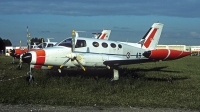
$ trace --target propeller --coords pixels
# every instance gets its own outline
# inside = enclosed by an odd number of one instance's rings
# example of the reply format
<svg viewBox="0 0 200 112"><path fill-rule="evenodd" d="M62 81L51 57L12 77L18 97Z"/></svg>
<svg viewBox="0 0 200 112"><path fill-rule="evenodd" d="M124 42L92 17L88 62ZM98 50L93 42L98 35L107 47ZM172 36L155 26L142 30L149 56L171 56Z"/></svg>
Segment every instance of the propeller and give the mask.
<svg viewBox="0 0 200 112"><path fill-rule="evenodd" d="M62 68L70 59L69 57L61 66L60 64L60 68Z"/></svg>
<svg viewBox="0 0 200 112"><path fill-rule="evenodd" d="M69 53L71 54L67 54L66 57L68 58L61 66L60 64L60 68L58 70L61 74L61 69L71 58L71 61L76 60L76 61L81 68L82 69L84 70L82 71L86 71L85 67L83 66L79 60L79 59L83 58L79 55L74 54L76 53Z"/></svg>
<svg viewBox="0 0 200 112"><path fill-rule="evenodd" d="M78 61L76 57L73 58L78 62L79 66L84 70L82 71L86 71L86 70L80 62L79 59Z"/></svg>
<svg viewBox="0 0 200 112"><path fill-rule="evenodd" d="M76 39L75 36L75 30L72 30L72 37L71 41L72 47L71 51L74 52Z"/></svg>
<svg viewBox="0 0 200 112"><path fill-rule="evenodd" d="M79 60L77 58L78 56L81 60L81 57L80 56L75 54L74 52L75 48L75 46L77 39L75 39L79 37L76 35L78 35L76 31L74 30L72 30L72 35L71 42L72 46L71 49L72 53L67 54L66 57L68 58L64 63L60 65L60 69L57 70L60 72L62 71L60 70L71 58L71 61L76 60L79 66L85 71L86 71L86 70Z"/></svg>
<svg viewBox="0 0 200 112"><path fill-rule="evenodd" d="M72 46L71 51L74 52L75 46L75 32L76 34L75 30L72 30L72 37L71 42ZM62 71L60 70L70 59L69 57L64 63L60 65L60 69L58 69L60 73Z"/></svg>
<svg viewBox="0 0 200 112"><path fill-rule="evenodd" d="M82 58L81 55L78 55L74 53L67 54L66 57L68 57L69 59L71 59L71 60L76 60L79 66L83 69L83 71L86 71L86 70L83 65L81 64L81 62L79 61ZM79 58L77 59L77 58ZM79 60L78 60L79 59Z"/></svg>

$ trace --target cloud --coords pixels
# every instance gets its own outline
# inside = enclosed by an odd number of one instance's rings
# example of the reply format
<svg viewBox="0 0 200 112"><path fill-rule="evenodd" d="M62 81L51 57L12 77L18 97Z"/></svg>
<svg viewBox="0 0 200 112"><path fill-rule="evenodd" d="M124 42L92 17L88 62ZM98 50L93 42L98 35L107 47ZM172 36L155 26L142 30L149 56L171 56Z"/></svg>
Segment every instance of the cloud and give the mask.
<svg viewBox="0 0 200 112"><path fill-rule="evenodd" d="M200 17L200 12L199 14L200 6L200 1L198 0L167 0L164 2L160 0L153 0L155 1L145 0L140 1L136 0L125 0L127 1L117 0L114 1L112 0L61 0L57 1L53 0L17 0L18 1L12 0L3 0L5 1L1 1L0 8L1 11L0 14L48 14L59 15L80 16L97 16L118 15L153 15L166 16L187 17Z"/></svg>

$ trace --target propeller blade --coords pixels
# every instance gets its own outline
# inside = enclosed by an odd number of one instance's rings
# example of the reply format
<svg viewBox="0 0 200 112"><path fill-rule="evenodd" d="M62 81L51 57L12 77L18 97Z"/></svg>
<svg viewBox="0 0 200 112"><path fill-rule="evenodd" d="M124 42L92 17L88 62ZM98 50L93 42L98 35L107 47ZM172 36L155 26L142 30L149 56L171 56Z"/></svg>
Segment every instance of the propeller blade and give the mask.
<svg viewBox="0 0 200 112"><path fill-rule="evenodd" d="M69 57L61 66L60 64L60 68L62 68L70 59Z"/></svg>
<svg viewBox="0 0 200 112"><path fill-rule="evenodd" d="M76 34L75 30L72 30L72 37L71 41L72 47L72 52L74 52L76 41L76 39L75 32Z"/></svg>
<svg viewBox="0 0 200 112"><path fill-rule="evenodd" d="M72 37L72 41L71 39L72 45L72 52L74 52L75 46L75 37Z"/></svg>
<svg viewBox="0 0 200 112"><path fill-rule="evenodd" d="M77 58L77 54L73 53L69 53L71 54L67 54L66 57L73 60L76 60L80 67L85 71L87 70L84 68L84 67Z"/></svg>
<svg viewBox="0 0 200 112"><path fill-rule="evenodd" d="M82 71L86 71L86 70L83 66L79 61L80 60L77 60L76 56L74 59L78 62L79 66L84 70Z"/></svg>

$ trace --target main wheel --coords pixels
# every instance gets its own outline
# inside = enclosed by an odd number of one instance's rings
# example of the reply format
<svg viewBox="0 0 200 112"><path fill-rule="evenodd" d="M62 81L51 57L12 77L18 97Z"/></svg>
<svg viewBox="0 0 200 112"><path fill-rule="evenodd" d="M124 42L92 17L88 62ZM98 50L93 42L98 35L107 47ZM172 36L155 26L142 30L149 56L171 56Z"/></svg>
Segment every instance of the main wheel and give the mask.
<svg viewBox="0 0 200 112"><path fill-rule="evenodd" d="M34 81L34 77L30 78L30 77L29 75L26 79L27 82L33 82Z"/></svg>

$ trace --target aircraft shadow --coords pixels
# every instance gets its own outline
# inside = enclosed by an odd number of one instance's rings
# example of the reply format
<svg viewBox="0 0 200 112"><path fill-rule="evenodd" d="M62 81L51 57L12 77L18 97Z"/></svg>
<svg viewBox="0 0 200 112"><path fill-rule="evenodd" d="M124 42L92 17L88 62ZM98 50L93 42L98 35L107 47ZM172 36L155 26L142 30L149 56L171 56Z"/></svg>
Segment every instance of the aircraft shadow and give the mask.
<svg viewBox="0 0 200 112"><path fill-rule="evenodd" d="M139 68L135 69L121 68L117 69L119 70L120 78L131 78L132 80L143 79L141 80L156 81L166 81L171 82L177 80L181 80L188 79L188 77L185 77L185 76L177 78L178 77L167 77L161 76L161 78L151 77L146 77L145 73L152 71L157 71L158 73L156 74L160 75L159 71L160 72L166 72L170 74L177 73L181 73L181 71L166 70L162 70L164 69L168 67L169 66L163 66L161 67L156 67L148 69L149 68L145 69ZM56 77L66 77L64 76L73 77L90 78L94 78L96 80L101 79L99 78L109 79L107 78L112 79L113 75L113 71L108 69L103 68L101 69L92 68L90 69L86 69L88 70L84 71L80 69L65 69L60 73L56 70L51 70L50 72L51 76ZM141 72L142 70L142 74Z"/></svg>
<svg viewBox="0 0 200 112"><path fill-rule="evenodd" d="M162 82L166 81L172 83L172 81L180 80L184 80L190 78L185 76L173 77L173 72L174 73L182 73L182 71L166 70L162 70L164 69L168 67L169 66L163 66L161 67L156 67L149 69L150 68L145 69L139 68L131 70L127 70L127 68L124 68L121 70L121 74L125 76L131 75L134 79L140 79L150 81L157 81ZM171 76L160 76L159 78L155 77L149 77L144 73L150 72L153 71L158 72L154 74L156 75L160 75L161 72L163 72L167 73L172 74ZM140 72L142 71L143 73L141 74Z"/></svg>

